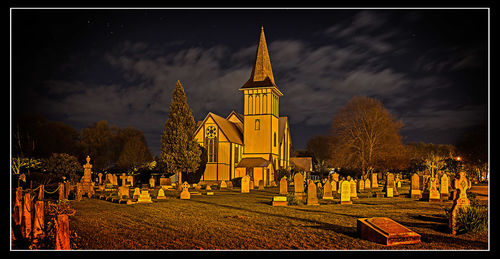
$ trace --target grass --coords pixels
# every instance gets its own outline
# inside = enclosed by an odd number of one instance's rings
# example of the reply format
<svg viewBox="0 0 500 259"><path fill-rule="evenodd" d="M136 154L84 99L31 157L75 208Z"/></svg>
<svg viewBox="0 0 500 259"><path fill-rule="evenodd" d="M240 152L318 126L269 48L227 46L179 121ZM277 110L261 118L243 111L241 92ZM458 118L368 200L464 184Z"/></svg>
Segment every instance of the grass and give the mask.
<svg viewBox="0 0 500 259"><path fill-rule="evenodd" d="M401 196L393 198L367 198L361 193L352 205L339 205L339 199L329 200L320 200L320 206L299 205L283 207L271 207L272 197L279 194L278 187L262 190L252 190L247 194L240 194L239 189L227 190L213 190L215 196L191 195L191 200L179 200L177 191L165 191L168 199L148 204L125 205L102 200L86 198L79 202L72 201L72 207L76 209L76 214L70 218L70 228L77 231L79 238L79 248L89 250L97 249L114 250L125 249L136 250L162 249L187 250L197 249L276 250L287 250L291 249L310 250L381 250L385 249L412 250L463 250L488 249L488 235L483 233L471 233L455 236L448 234L446 214L444 208L451 207L451 202L432 203L421 201L413 201L405 196L409 189L404 187L400 191ZM387 216L420 234L422 242L419 244L388 247L369 241L360 239L356 231L356 218Z"/></svg>

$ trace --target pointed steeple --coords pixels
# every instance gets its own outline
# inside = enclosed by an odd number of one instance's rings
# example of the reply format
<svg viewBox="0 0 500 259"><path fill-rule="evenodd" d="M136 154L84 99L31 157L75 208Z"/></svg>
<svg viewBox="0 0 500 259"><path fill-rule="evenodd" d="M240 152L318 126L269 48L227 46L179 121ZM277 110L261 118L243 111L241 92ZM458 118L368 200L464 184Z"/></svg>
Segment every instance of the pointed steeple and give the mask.
<svg viewBox="0 0 500 259"><path fill-rule="evenodd" d="M270 60L263 27L261 27L260 37L255 59L255 63L249 80L244 84L242 88L274 86L276 87L273 74Z"/></svg>

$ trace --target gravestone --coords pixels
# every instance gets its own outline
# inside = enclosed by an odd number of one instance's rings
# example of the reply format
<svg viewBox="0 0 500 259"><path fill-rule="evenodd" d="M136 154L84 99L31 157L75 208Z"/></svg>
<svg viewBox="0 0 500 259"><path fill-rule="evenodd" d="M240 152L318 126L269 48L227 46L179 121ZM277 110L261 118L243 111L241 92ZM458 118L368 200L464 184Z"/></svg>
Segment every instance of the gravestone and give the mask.
<svg viewBox="0 0 500 259"><path fill-rule="evenodd" d="M310 181L308 185L307 192L307 205L319 205L318 200L317 194L317 190L316 186L313 181Z"/></svg>
<svg viewBox="0 0 500 259"><path fill-rule="evenodd" d="M331 180L333 181L330 181L331 189L332 187L332 194L334 193L338 193L338 189L340 189L336 186L338 186L338 184L335 180Z"/></svg>
<svg viewBox="0 0 500 259"><path fill-rule="evenodd" d="M421 199L422 197L422 193L419 186L420 176L416 173L414 173L411 178L411 180L410 195L412 199Z"/></svg>
<svg viewBox="0 0 500 259"><path fill-rule="evenodd" d="M393 197L394 195L395 186L394 179L394 175L391 173L387 173L386 178L386 183L385 187L386 193L386 197Z"/></svg>
<svg viewBox="0 0 500 259"><path fill-rule="evenodd" d="M141 193L137 201L137 203L152 203L152 201L148 190L141 190Z"/></svg>
<svg viewBox="0 0 500 259"><path fill-rule="evenodd" d="M273 181L275 180L271 181L271 185L270 183L271 187L276 187L277 186L275 181Z"/></svg>
<svg viewBox="0 0 500 259"><path fill-rule="evenodd" d="M254 181L252 180L250 180L249 185L249 189L252 189L250 190L254 189Z"/></svg>
<svg viewBox="0 0 500 259"><path fill-rule="evenodd" d="M372 189L377 188L378 188L377 175L377 173L372 173L371 176L371 187Z"/></svg>
<svg viewBox="0 0 500 259"><path fill-rule="evenodd" d="M185 182L180 186L182 187L182 191L180 195L180 199L190 199L190 194L188 190L189 186L190 185L186 182Z"/></svg>
<svg viewBox="0 0 500 259"><path fill-rule="evenodd" d="M363 191L364 191L365 187L365 181L361 178L359 181L358 179L357 188L360 192Z"/></svg>
<svg viewBox="0 0 500 259"><path fill-rule="evenodd" d="M226 189L227 187L226 181L221 181L220 185L220 189Z"/></svg>
<svg viewBox="0 0 500 259"><path fill-rule="evenodd" d="M322 199L329 200L333 200L332 186L329 180L327 180L324 184L323 192L323 196Z"/></svg>
<svg viewBox="0 0 500 259"><path fill-rule="evenodd" d="M304 202L306 201L307 197L306 193L304 191L304 181L303 177L301 173L295 173L294 178L294 189L295 193L294 194L297 199L298 200Z"/></svg>
<svg viewBox="0 0 500 259"><path fill-rule="evenodd" d="M165 193L164 192L162 188L161 187L158 191L157 197L156 198L157 200L162 199L166 199Z"/></svg>
<svg viewBox="0 0 500 259"><path fill-rule="evenodd" d="M134 186L134 179L132 175L129 175L126 179L126 181L127 185L132 186Z"/></svg>
<svg viewBox="0 0 500 259"><path fill-rule="evenodd" d="M208 182L205 188L206 191L211 191L212 189L209 183ZM182 188L182 186L179 187Z"/></svg>
<svg viewBox="0 0 500 259"><path fill-rule="evenodd" d="M457 233L457 221L456 217L459 210L470 206L470 201L467 197L466 191L471 188L471 184L469 180L468 180L464 171L459 172L459 178L455 177L455 180L453 186L458 192L455 198L454 198L449 219L449 229L451 234L456 235Z"/></svg>
<svg viewBox="0 0 500 259"><path fill-rule="evenodd" d="M82 187L81 183L76 183L76 195L75 200L79 201L82 200Z"/></svg>
<svg viewBox="0 0 500 259"><path fill-rule="evenodd" d="M363 218L357 219L357 233L361 238L389 246L408 244L416 244L421 242L420 235L387 217L375 217L373 218Z"/></svg>
<svg viewBox="0 0 500 259"><path fill-rule="evenodd" d="M198 191L200 191L202 187L201 188L201 184L200 186L199 184L195 186L195 190Z"/></svg>
<svg viewBox="0 0 500 259"><path fill-rule="evenodd" d="M160 186L166 186L171 184L170 178L162 177L160 177L160 183L159 181Z"/></svg>
<svg viewBox="0 0 500 259"><path fill-rule="evenodd" d="M288 183L286 177L287 176L283 176L280 181L280 190L279 194L286 195L288 194Z"/></svg>
<svg viewBox="0 0 500 259"><path fill-rule="evenodd" d="M155 186L155 180L153 176L151 176L151 178L149 180L149 184L150 188L154 188Z"/></svg>
<svg viewBox="0 0 500 259"><path fill-rule="evenodd" d="M340 192L341 196L340 200L340 204L352 204L351 197L351 192L350 187L351 185L349 181L345 180L344 180L340 182Z"/></svg>
<svg viewBox="0 0 500 259"><path fill-rule="evenodd" d="M123 196L127 196L124 198L129 198L129 187L127 186L121 186L119 187L118 188L118 198L121 199L122 199Z"/></svg>
<svg viewBox="0 0 500 259"><path fill-rule="evenodd" d="M264 190L264 181L263 180L259 180L258 185L259 183L258 189L260 190Z"/></svg>
<svg viewBox="0 0 500 259"><path fill-rule="evenodd" d="M241 193L249 193L250 191L250 176L246 175L242 177L241 182Z"/></svg>
<svg viewBox="0 0 500 259"><path fill-rule="evenodd" d="M228 189L232 189L233 188L233 184L232 181L228 181L227 183L227 187Z"/></svg>
<svg viewBox="0 0 500 259"><path fill-rule="evenodd" d="M84 170L84 174L82 178L82 188L84 193L88 193L91 192L91 171L92 165L88 162L90 162L90 157L88 156L87 155L86 160L87 163L83 166Z"/></svg>
<svg viewBox="0 0 500 259"><path fill-rule="evenodd" d="M140 189L141 188L135 188L134 191L133 195L133 199L138 199L141 194Z"/></svg>
<svg viewBox="0 0 500 259"><path fill-rule="evenodd" d="M371 182L369 178L368 177L365 181L365 190L370 191L371 189Z"/></svg>
<svg viewBox="0 0 500 259"><path fill-rule="evenodd" d="M118 185L118 179L117 175L113 174L112 175L112 184L116 186Z"/></svg>
<svg viewBox="0 0 500 259"><path fill-rule="evenodd" d="M440 193L441 199L446 200L449 198L449 179L446 173L442 173L444 174L441 176L440 187Z"/></svg>
<svg viewBox="0 0 500 259"><path fill-rule="evenodd" d="M438 190L437 189L437 179L433 177L432 176L429 180L429 202L439 202L440 200L440 194Z"/></svg>
<svg viewBox="0 0 500 259"><path fill-rule="evenodd" d="M336 172L332 174L332 178L335 182L339 182L339 174Z"/></svg>
<svg viewBox="0 0 500 259"><path fill-rule="evenodd" d="M351 200L358 199L357 194L356 181L353 179L352 179L348 182L350 182L350 190Z"/></svg>
<svg viewBox="0 0 500 259"><path fill-rule="evenodd" d="M104 174L100 173L98 175L98 180L99 178L98 182L100 186L102 183L102 175Z"/></svg>

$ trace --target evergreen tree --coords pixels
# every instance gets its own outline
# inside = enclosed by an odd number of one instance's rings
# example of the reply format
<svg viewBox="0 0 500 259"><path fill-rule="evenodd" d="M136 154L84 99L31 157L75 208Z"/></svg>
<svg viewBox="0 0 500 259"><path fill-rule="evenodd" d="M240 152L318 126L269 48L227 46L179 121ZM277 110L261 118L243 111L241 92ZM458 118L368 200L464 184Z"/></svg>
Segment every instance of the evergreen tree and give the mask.
<svg viewBox="0 0 500 259"><path fill-rule="evenodd" d="M188 105L185 93L180 81L177 81L176 86L173 92L172 99L170 105L168 118L165 124L164 131L161 140L162 145L160 157L161 160L166 166L167 173L177 173L181 172L190 173L196 172L199 166L201 151L194 139L194 133L196 129L196 125L191 110ZM181 179L179 179L179 183L181 183Z"/></svg>

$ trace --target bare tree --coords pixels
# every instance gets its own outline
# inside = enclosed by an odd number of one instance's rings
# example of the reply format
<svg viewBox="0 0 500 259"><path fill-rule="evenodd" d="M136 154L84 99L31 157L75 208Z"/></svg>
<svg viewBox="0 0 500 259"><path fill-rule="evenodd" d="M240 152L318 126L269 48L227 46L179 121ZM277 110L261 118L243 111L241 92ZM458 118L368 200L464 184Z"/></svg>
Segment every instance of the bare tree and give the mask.
<svg viewBox="0 0 500 259"><path fill-rule="evenodd" d="M385 109L380 101L366 97L355 97L340 109L334 117L331 130L331 163L336 167L341 167L353 169L361 169L364 176L375 169L384 170L396 167L402 167L402 164L396 165L393 161L403 161L401 155L404 149L399 132L403 124L398 121Z"/></svg>

